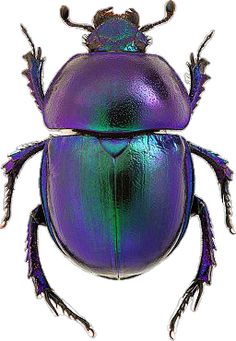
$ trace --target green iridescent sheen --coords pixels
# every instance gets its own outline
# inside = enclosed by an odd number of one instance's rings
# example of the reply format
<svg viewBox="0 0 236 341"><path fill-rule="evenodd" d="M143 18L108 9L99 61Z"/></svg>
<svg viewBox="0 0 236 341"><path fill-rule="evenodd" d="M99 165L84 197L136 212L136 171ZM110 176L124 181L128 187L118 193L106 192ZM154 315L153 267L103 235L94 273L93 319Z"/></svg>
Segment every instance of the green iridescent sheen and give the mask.
<svg viewBox="0 0 236 341"><path fill-rule="evenodd" d="M138 49L134 43L135 42L131 42L129 43L125 46L121 47L122 51L129 52L137 52L138 50Z"/></svg>
<svg viewBox="0 0 236 341"><path fill-rule="evenodd" d="M102 25L99 30L99 34L100 38L104 38L109 39L112 41L110 42L115 42L127 39L134 33L134 27L129 24L126 20L121 20L113 19L115 20L110 20L108 24L106 22L106 25Z"/></svg>
<svg viewBox="0 0 236 341"><path fill-rule="evenodd" d="M138 48L135 46L134 42L128 42L128 43L124 45L125 44L117 45L116 43L116 50L118 49L119 51L128 52L138 52ZM104 52L109 52L114 51L114 44L112 43L106 43L108 44L104 44L103 47Z"/></svg>
<svg viewBox="0 0 236 341"><path fill-rule="evenodd" d="M147 134L124 138L97 137L89 135L62 136L53 138L48 145L48 170L47 201L50 208L53 230L49 230L55 236L62 248L68 253L82 266L102 276L113 278L126 278L142 272L148 267L154 265L166 252L170 252L179 238L184 233L189 215L184 216L184 212L189 210L192 190L186 191L192 178L188 147L183 139L176 135ZM65 208L64 203L70 203Z"/></svg>

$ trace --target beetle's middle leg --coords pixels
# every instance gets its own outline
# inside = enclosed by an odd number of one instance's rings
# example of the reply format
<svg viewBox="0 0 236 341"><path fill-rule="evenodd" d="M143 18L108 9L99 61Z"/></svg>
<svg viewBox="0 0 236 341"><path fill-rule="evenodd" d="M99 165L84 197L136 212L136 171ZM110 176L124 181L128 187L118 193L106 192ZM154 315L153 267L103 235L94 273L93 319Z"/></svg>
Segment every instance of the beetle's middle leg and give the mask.
<svg viewBox="0 0 236 341"><path fill-rule="evenodd" d="M200 219L202 232L202 252L201 259L198 271L196 276L189 288L186 291L182 297L181 301L174 315L171 320L170 325L170 336L173 340L174 333L176 326L177 322L192 298L197 294L196 300L194 306L195 311L203 292L204 283L211 284L211 273L213 268L216 264L214 254L215 247L211 221L207 207L203 200L195 196L192 208L191 215L198 215Z"/></svg>
<svg viewBox="0 0 236 341"><path fill-rule="evenodd" d="M4 169L8 179L7 183L5 186L4 209L4 215L1 225L0 223L0 228L4 228L10 218L11 214L11 205L13 192L16 178L17 178L24 163L31 157L43 149L47 141L46 141L32 143L25 146L26 147L19 148L17 152L11 154L8 162L4 164L2 168Z"/></svg>
<svg viewBox="0 0 236 341"><path fill-rule="evenodd" d="M37 296L43 294L45 299L47 303L51 308L57 316L59 315L57 310L58 306L62 309L63 313L65 313L71 318L81 323L85 327L88 332L90 336L94 337L95 333L92 327L89 322L73 311L69 308L67 306L64 302L54 291L50 286L47 280L41 265L38 249L38 239L37 234L39 225L46 225L45 219L42 207L40 204L36 209L33 210L30 216L28 227L27 242L27 256L26 260L29 266L28 277L32 278Z"/></svg>
<svg viewBox="0 0 236 341"><path fill-rule="evenodd" d="M232 234L236 234L231 217L232 219L232 207L231 198L229 190L229 183L232 179L233 172L228 166L228 161L222 158L217 154L188 142L191 152L201 157L208 162L215 172L216 175L221 188L221 194L222 200L225 206L225 210L226 224L229 230Z"/></svg>

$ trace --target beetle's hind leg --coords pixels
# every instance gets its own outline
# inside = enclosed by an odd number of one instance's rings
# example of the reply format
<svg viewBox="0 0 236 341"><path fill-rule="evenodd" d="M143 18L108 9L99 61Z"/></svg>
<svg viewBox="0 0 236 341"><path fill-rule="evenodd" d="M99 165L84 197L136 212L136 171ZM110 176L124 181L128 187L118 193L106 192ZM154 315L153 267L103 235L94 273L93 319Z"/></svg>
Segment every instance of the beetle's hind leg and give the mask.
<svg viewBox="0 0 236 341"><path fill-rule="evenodd" d="M33 210L30 216L28 227L27 242L27 256L26 260L29 266L28 277L32 278L37 296L43 294L45 299L47 303L58 317L58 307L71 318L81 323L85 327L88 332L90 336L94 337L95 333L92 327L89 322L75 312L68 308L64 301L58 296L50 286L46 278L42 268L39 256L38 247L38 239L37 234L39 225L46 225L45 219L42 207L40 204L36 209Z"/></svg>
<svg viewBox="0 0 236 341"><path fill-rule="evenodd" d="M211 221L207 207L203 200L195 196L192 208L192 215L198 215L200 219L202 232L202 252L201 259L197 275L190 286L186 291L182 297L180 304L178 306L176 311L171 320L169 328L170 332L170 337L174 340L174 334L176 327L176 325L183 312L184 312L191 299L193 299L195 295L196 297L194 308L195 311L197 307L203 292L204 283L211 284L211 273L213 268L216 264L214 254L215 247Z"/></svg>

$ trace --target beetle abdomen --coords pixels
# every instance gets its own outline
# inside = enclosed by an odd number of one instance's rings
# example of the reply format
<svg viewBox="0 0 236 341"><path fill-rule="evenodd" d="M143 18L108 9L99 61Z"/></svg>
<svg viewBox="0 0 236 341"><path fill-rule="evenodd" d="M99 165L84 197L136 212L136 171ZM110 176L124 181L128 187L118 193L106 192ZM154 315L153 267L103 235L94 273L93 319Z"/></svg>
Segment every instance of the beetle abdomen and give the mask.
<svg viewBox="0 0 236 341"><path fill-rule="evenodd" d="M148 134L136 136L132 138L103 139L86 135L80 136L54 137L49 141L47 156L47 184L43 184L43 193L47 192L47 197L43 194L44 209L49 211L50 220L49 225L50 231L62 249L81 265L87 269L100 275L112 278L125 278L139 274L156 264L159 260L169 254L183 234L188 222L193 192L193 179L191 158L187 145L183 139L175 135Z"/></svg>
<svg viewBox="0 0 236 341"><path fill-rule="evenodd" d="M77 54L60 70L48 89L45 98L44 120L48 128L57 129L73 129L98 132L109 132L116 133L149 130L182 129L188 124L191 113L189 96L182 82L176 73L164 59L156 55L140 53L102 53Z"/></svg>

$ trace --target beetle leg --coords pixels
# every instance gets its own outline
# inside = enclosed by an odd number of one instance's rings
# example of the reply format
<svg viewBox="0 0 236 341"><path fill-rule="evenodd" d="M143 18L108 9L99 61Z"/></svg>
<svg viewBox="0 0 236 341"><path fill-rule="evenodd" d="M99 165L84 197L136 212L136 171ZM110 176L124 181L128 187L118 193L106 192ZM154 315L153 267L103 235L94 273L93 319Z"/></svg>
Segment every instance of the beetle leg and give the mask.
<svg viewBox="0 0 236 341"><path fill-rule="evenodd" d="M222 200L225 206L226 225L231 233L235 235L236 231L234 229L231 217L232 217L232 207L231 198L229 190L229 183L232 179L232 175L233 173L231 169L227 166L228 162L220 157L218 154L212 152L192 144L192 143L188 142L191 152L203 158L208 162L215 172L219 183L221 188L221 192Z"/></svg>
<svg viewBox="0 0 236 341"><path fill-rule="evenodd" d="M36 49L31 38L30 37L26 29L22 24L21 27L23 32L26 36L33 50L29 52L22 57L26 60L26 61L28 65L27 69L22 72L22 74L26 76L29 82L28 85L34 98L37 105L40 110L43 111L44 107L44 94L42 86L42 75L44 60L45 60L42 56L42 52L40 47Z"/></svg>
<svg viewBox="0 0 236 341"><path fill-rule="evenodd" d="M192 299L197 295L194 306L195 311L197 307L203 292L204 283L211 285L211 275L213 267L216 265L214 254L215 247L211 221L207 207L203 200L195 196L192 208L192 215L198 215L200 219L202 232L202 252L201 259L198 271L196 276L189 288L186 291L182 297L181 301L174 315L171 320L169 328L170 332L170 337L174 340L174 334L176 327L176 325L183 312L184 312L190 301Z"/></svg>
<svg viewBox="0 0 236 341"><path fill-rule="evenodd" d="M95 332L88 321L69 308L67 306L63 300L58 296L50 286L46 278L42 268L39 256L38 247L38 239L37 234L39 225L46 225L45 219L42 207L40 204L36 209L33 210L30 216L28 227L27 244L27 256L26 260L29 266L28 277L32 278L37 296L43 294L45 299L47 303L58 317L58 307L71 318L81 323L86 329L90 336L95 337Z"/></svg>
<svg viewBox="0 0 236 341"><path fill-rule="evenodd" d="M4 169L7 176L8 180L5 186L4 209L4 216L0 225L0 229L1 228L5 227L11 215L11 205L13 192L16 179L22 167L26 160L38 152L43 149L47 141L40 142L36 142L22 147L16 152L10 155L10 160L5 164L1 167Z"/></svg>
<svg viewBox="0 0 236 341"><path fill-rule="evenodd" d="M206 59L202 58L201 57L201 53L206 44L212 37L215 31L211 31L210 33L205 39L201 45L198 51L196 58L195 57L193 53L191 53L190 58L190 63L186 63L189 69L191 81L191 87L190 91L189 96L191 103L191 107L192 111L194 110L198 103L201 97L201 93L205 90L204 85L206 81L211 78L204 72L206 68L209 63Z"/></svg>

